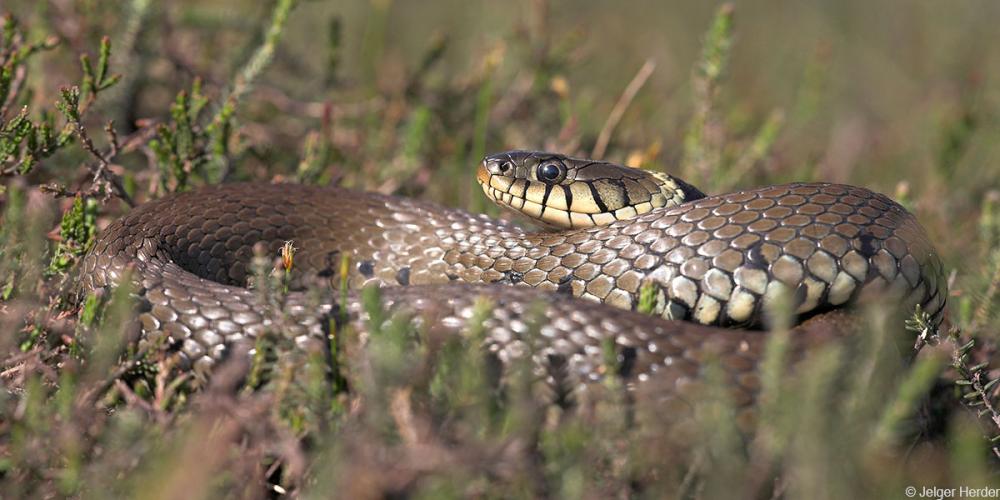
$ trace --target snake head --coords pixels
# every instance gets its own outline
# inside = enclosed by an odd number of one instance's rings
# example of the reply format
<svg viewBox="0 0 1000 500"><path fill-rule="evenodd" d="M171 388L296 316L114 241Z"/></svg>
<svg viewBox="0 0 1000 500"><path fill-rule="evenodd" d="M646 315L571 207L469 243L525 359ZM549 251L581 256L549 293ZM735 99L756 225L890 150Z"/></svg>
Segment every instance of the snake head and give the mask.
<svg viewBox="0 0 1000 500"><path fill-rule="evenodd" d="M477 170L477 179L487 196L499 205L547 226L563 228L577 228L604 225L651 211L657 208L673 206L705 196L700 191L684 182L663 173L639 169L607 162L571 157L556 153L529 151L510 151L486 156Z"/></svg>

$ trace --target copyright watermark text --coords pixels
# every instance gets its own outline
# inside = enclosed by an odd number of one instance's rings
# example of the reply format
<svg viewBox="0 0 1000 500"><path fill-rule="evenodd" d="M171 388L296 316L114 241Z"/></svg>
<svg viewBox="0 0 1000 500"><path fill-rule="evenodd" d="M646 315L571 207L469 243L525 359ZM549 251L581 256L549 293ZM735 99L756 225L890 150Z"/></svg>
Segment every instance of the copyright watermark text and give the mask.
<svg viewBox="0 0 1000 500"><path fill-rule="evenodd" d="M922 498L937 499L941 500L953 498L1000 498L1000 488L982 487L977 488L964 486L951 488L933 487L920 487L908 486L903 490L907 498Z"/></svg>

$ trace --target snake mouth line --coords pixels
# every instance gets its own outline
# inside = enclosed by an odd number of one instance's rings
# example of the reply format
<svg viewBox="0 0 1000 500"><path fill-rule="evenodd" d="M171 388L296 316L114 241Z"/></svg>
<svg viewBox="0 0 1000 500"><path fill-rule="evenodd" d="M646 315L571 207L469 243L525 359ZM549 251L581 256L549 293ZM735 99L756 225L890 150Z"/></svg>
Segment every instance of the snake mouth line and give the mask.
<svg viewBox="0 0 1000 500"><path fill-rule="evenodd" d="M488 198L496 204L526 216L538 222L558 228L583 228L609 224L618 220L613 214L605 212L590 214L563 210L552 206L538 203L491 186L492 175L488 174L484 179L478 175L482 189Z"/></svg>
<svg viewBox="0 0 1000 500"><path fill-rule="evenodd" d="M482 188L485 194L495 203L504 207L516 210L521 210L527 200L525 198L515 196L509 193L492 187L488 182L482 184Z"/></svg>

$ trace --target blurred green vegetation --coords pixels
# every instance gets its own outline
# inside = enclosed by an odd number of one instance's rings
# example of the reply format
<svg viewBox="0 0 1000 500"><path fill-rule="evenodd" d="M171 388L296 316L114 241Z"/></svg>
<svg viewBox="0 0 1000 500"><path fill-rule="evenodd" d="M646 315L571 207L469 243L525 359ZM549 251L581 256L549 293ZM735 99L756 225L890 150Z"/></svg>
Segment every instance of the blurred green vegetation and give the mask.
<svg viewBox="0 0 1000 500"><path fill-rule="evenodd" d="M993 1L754 1L725 6L708 2L486 1L213 1L87 0L12 2L0 52L0 173L0 497L57 496L400 496L733 497L899 497L905 486L996 486L995 438L1000 432L991 357L997 340L1000 274L1000 58L1000 5ZM374 323L373 342L360 353L348 353L351 331L334 340L335 377L325 377L315 356L270 338L260 339L247 390L223 374L205 392L191 392L188 378L153 346L137 350L124 326L132 305L125 291L87 298L78 318L65 304L73 279L67 271L91 242L98 227L142 200L209 182L284 178L399 194L495 214L474 185L474 167L484 153L514 148L555 150L673 172L710 193L791 180L828 180L866 186L897 198L918 216L953 274L950 313L956 339L926 350L911 366L899 364L899 348L879 335L893 329L876 314L858 352L840 346L815 353L802 377L784 372L782 337L776 335L765 364L761 427L752 441L739 435L725 391L708 388L699 448L688 454L665 453L655 425L671 416L651 415L646 431L634 430L621 405L595 404L566 415L525 398L528 381L502 398L485 387L483 362L471 340L416 345L417 330L404 317ZM970 409L945 412L938 405L960 397ZM365 298L370 315L380 317L377 296ZM944 412L942 429L920 425Z"/></svg>

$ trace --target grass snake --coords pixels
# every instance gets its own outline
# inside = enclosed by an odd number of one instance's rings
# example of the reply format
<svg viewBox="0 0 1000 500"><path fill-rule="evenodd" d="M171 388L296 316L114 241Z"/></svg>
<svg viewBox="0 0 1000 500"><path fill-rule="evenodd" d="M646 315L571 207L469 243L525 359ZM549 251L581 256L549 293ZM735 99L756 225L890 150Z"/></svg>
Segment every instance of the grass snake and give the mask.
<svg viewBox="0 0 1000 500"><path fill-rule="evenodd" d="M937 326L944 312L946 285L941 264L927 236L912 215L891 199L863 188L825 183L792 183L709 196L669 175L548 153L514 151L486 157L476 176L488 197L550 227L542 232L525 231L512 223L419 200L337 188L289 184L235 183L172 194L139 206L108 226L83 262L82 284L88 291L112 285L131 268L142 300L142 342L164 339L194 371L205 376L235 342L254 337L272 326L258 293L246 287L256 244L273 256L289 240L297 249L294 268L302 283L336 276L341 256L350 255L349 282L353 289L377 283L390 306L433 315L436 329L466 331L476 297L486 296L494 306L486 322L486 347L503 362L532 352L550 379L561 377L580 387L602 379L602 345L612 338L625 384L637 394L656 394L658 400L684 403L708 356L718 360L738 404L749 406L759 388L757 366L766 336L760 329L769 303L785 293L804 322L792 331L796 348L804 349L825 338L843 334L854 319L841 308L866 300L874 292L891 295L908 307L920 304ZM283 305L288 318L280 330L304 343L321 337L335 300L292 290ZM655 283L654 316L635 312L642 283ZM525 339L533 303L543 303L537 339ZM346 305L359 317L356 299Z"/></svg>

